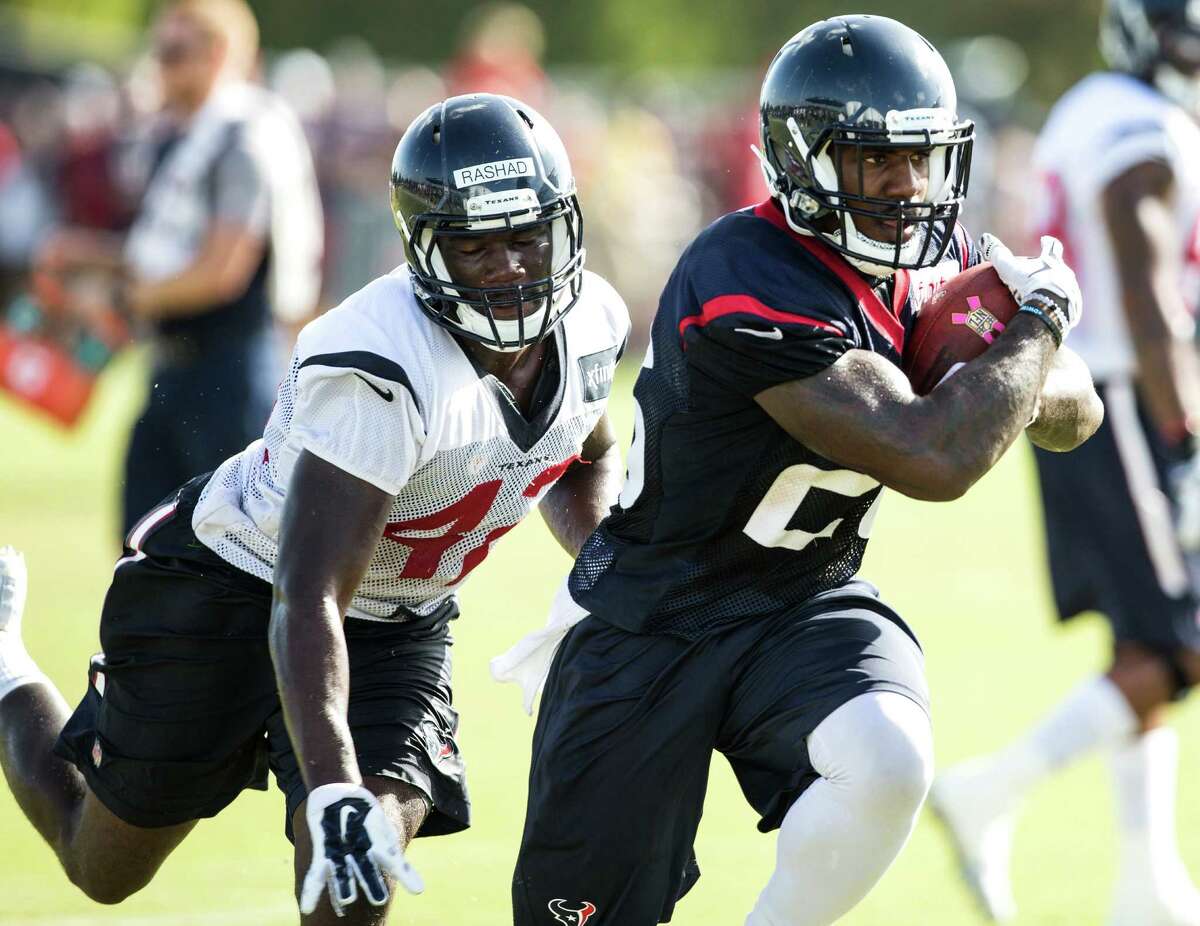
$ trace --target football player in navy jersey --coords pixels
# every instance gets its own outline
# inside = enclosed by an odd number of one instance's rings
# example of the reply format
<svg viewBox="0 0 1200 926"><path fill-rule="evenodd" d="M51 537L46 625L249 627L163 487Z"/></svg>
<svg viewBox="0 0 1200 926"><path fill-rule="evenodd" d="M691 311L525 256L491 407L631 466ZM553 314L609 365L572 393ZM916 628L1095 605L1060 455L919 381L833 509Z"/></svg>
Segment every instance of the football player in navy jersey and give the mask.
<svg viewBox="0 0 1200 926"><path fill-rule="evenodd" d="M900 23L874 16L842 16L809 26L785 45L767 71L761 97L762 161L772 198L717 220L687 248L665 287L636 389L635 435L619 504L583 546L567 585L578 612L549 669L535 735L527 819L512 886L516 926L591 922L641 926L669 920L676 901L699 874L691 854L714 748L727 756L764 832L779 828L777 867L746 922L750 926L815 926L836 921L865 895L903 847L931 780L932 746L921 649L908 626L857 573L885 485L921 500L950 500L963 494L1026 428L1041 445L1066 450L1088 438L1103 414L1085 368L1060 346L1082 311L1077 285L1051 237L1037 258L1019 258L989 235L976 251L955 221L968 181L973 127L957 117L954 85L942 58L926 40ZM920 398L899 368L906 330L930 291L982 257L990 259L1022 308L990 351Z"/></svg>

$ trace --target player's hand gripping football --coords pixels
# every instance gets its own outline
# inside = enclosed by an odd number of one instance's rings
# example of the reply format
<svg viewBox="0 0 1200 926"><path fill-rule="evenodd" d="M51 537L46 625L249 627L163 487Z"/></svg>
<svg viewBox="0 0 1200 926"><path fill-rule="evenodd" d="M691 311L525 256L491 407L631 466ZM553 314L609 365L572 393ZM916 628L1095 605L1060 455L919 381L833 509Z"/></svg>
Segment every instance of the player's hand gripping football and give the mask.
<svg viewBox="0 0 1200 926"><path fill-rule="evenodd" d="M991 263L1002 281L1010 290L1023 311L1033 311L1049 326L1059 346L1079 320L1082 312L1082 297L1075 274L1063 259L1063 247L1059 240L1051 236L1041 236L1042 251L1037 257L1018 257L994 235L984 234L980 239L978 245L982 257Z"/></svg>
<svg viewBox="0 0 1200 926"><path fill-rule="evenodd" d="M383 906L390 895L383 875L391 875L410 893L422 893L424 886L422 878L405 859L397 834L374 794L361 786L345 783L333 783L315 788L307 797L306 818L312 841L312 859L302 887L299 905L301 913L310 914L315 910L323 890L327 888L332 908L338 916L344 916L344 908L356 902L360 885L366 898L372 905Z"/></svg>

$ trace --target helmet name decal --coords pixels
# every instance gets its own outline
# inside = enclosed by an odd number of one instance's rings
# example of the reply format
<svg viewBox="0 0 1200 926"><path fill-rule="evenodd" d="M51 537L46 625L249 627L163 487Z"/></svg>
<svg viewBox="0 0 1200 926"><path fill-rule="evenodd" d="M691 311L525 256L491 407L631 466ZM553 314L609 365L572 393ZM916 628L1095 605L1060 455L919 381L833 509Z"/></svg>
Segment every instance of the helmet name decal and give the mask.
<svg viewBox="0 0 1200 926"><path fill-rule="evenodd" d="M480 164L458 169L453 172L454 183L459 188L501 180L536 176L533 158L517 158Z"/></svg>

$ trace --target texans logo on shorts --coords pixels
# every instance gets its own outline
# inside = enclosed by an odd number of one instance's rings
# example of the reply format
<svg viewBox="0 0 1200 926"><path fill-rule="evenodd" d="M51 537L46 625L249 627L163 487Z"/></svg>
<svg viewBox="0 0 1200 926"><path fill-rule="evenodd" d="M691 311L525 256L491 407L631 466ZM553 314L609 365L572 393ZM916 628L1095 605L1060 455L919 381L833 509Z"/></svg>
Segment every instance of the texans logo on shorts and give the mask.
<svg viewBox="0 0 1200 926"><path fill-rule="evenodd" d="M567 907L565 899L554 899L549 902L548 907L558 921L566 926L584 926L596 911L595 905L588 901L583 901L583 906L579 908Z"/></svg>

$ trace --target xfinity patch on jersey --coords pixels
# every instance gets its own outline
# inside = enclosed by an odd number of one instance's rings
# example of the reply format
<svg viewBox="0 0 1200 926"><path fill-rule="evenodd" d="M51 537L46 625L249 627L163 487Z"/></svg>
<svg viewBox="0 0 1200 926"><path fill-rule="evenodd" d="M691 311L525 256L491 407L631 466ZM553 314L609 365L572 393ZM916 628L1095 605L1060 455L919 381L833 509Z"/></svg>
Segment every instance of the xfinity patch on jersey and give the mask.
<svg viewBox="0 0 1200 926"><path fill-rule="evenodd" d="M454 182L458 188L512 178L536 176L533 158L518 158L486 163L454 170Z"/></svg>
<svg viewBox="0 0 1200 926"><path fill-rule="evenodd" d="M611 390L618 355L620 350L618 345L602 351L580 357L578 361L580 367L584 388L584 401L589 402L599 401L608 397Z"/></svg>

